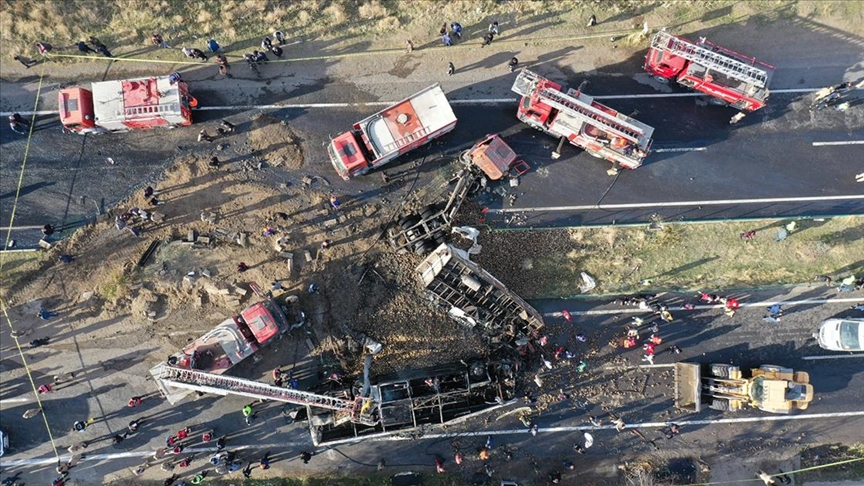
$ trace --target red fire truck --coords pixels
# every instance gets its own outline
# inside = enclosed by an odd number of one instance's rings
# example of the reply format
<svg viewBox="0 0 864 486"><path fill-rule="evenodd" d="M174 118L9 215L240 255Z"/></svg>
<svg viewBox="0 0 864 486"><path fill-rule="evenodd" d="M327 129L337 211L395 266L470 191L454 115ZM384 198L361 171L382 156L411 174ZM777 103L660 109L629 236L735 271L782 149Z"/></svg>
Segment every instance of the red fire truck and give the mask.
<svg viewBox="0 0 864 486"><path fill-rule="evenodd" d="M695 43L684 38L675 36L664 30L657 33L653 38L643 68L661 82L668 82L673 79L682 85L711 96L719 104L727 104L742 111L751 112L762 108L767 101L769 94L768 86L773 75L774 67L751 58L713 44L702 38Z"/></svg>
<svg viewBox="0 0 864 486"><path fill-rule="evenodd" d="M522 95L517 114L518 119L532 127L559 138L566 139L572 144L583 149L593 156L605 159L628 169L634 169L640 166L649 152L652 141L653 128L597 102L592 97L577 90L569 89L565 94L561 85L523 68L512 87L512 91Z"/></svg>
<svg viewBox="0 0 864 486"><path fill-rule="evenodd" d="M381 166L401 155L425 144L451 131L455 126L457 120L441 88L436 84L353 125L353 129L334 137L328 145L329 158L337 172L343 179L347 180Z"/></svg>
<svg viewBox="0 0 864 486"><path fill-rule="evenodd" d="M125 131L135 129L168 128L191 125L191 105L197 103L189 93L187 84L182 79L172 84L168 77L107 81L92 83L91 89L78 87L61 89L58 103L61 122L65 130L82 134L91 133Z"/></svg>

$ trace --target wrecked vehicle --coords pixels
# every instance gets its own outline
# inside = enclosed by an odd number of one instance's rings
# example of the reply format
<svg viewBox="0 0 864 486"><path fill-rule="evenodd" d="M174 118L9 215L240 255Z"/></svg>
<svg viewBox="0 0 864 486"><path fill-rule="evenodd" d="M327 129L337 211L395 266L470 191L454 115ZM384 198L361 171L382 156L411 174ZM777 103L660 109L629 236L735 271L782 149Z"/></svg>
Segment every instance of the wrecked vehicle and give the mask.
<svg viewBox="0 0 864 486"><path fill-rule="evenodd" d="M477 332L491 345L510 346L514 348L523 346L545 326L542 315L517 295L508 290L502 283L470 259L467 252L447 244L442 244L422 261L416 270L421 283L426 289L433 303L444 310L454 321Z"/></svg>
<svg viewBox="0 0 864 486"><path fill-rule="evenodd" d="M408 370L379 378L370 388L370 398L375 410L370 412L380 420L371 426L342 419L334 412L311 406L307 406L310 432L315 445L349 442L397 433L409 433L423 427L457 423L479 414L488 412L511 403L515 396L515 367L509 360L493 362L477 361L417 370Z"/></svg>

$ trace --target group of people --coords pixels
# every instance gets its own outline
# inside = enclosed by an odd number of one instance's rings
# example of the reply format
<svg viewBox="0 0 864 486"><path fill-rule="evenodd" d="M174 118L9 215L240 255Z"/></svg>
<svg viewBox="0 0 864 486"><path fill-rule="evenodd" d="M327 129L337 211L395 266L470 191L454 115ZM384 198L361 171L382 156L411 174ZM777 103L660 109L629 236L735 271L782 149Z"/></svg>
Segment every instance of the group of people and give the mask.
<svg viewBox="0 0 864 486"><path fill-rule="evenodd" d="M463 27L459 22L450 22L448 32L448 24L444 22L439 31L442 43L448 47L454 45L454 38L460 40L462 39ZM493 21L489 26L483 38L483 42L480 47L485 47L486 45L490 45L495 36L499 35L499 24L497 21ZM413 44L409 39L408 44L408 52L413 51Z"/></svg>

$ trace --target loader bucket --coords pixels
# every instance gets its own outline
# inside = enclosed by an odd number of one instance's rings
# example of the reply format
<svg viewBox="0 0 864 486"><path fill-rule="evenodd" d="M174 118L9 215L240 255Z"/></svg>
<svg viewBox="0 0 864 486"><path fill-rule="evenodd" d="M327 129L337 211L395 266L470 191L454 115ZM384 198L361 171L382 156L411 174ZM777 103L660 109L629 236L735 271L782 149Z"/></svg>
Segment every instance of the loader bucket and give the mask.
<svg viewBox="0 0 864 486"><path fill-rule="evenodd" d="M683 410L695 412L701 411L701 365L693 363L675 363L674 374L674 404L676 408Z"/></svg>

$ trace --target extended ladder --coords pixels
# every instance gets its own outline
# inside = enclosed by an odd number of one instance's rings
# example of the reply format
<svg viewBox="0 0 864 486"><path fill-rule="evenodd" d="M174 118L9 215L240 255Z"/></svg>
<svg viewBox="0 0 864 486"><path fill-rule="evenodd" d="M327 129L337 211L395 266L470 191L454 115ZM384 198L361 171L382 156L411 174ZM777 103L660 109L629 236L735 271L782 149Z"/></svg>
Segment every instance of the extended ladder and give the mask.
<svg viewBox="0 0 864 486"><path fill-rule="evenodd" d="M594 107L553 88L544 88L538 91L544 102L574 117L581 119L591 125L598 126L605 131L628 140L635 144L640 145L640 139L644 134L640 128Z"/></svg>
<svg viewBox="0 0 864 486"><path fill-rule="evenodd" d="M725 74L731 78L750 83L760 88L765 88L770 75L764 70L728 56L677 37L665 31L659 31L652 40L652 47L658 49L670 52L677 56L702 65L709 69Z"/></svg>
<svg viewBox="0 0 864 486"><path fill-rule="evenodd" d="M314 407L350 413L352 422L374 425L378 422L368 413L372 407L369 398L358 398L354 400L350 400L302 391L278 387L249 380L228 376L211 374L201 371L176 368L163 364L156 378L165 385L169 386L222 395L239 395L257 399L263 399L274 400L299 405L306 405Z"/></svg>

